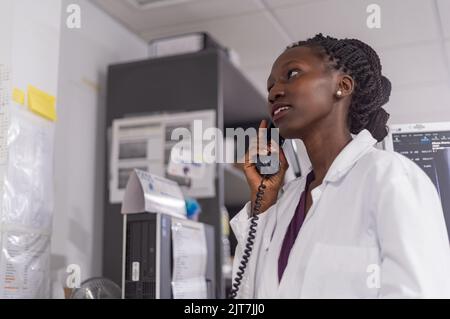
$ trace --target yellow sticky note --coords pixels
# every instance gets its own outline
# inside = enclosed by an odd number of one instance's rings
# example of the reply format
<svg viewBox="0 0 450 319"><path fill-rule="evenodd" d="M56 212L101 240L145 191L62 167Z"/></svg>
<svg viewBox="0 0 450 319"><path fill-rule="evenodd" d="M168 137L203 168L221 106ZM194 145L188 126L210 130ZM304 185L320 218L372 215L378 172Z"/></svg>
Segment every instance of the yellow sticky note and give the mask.
<svg viewBox="0 0 450 319"><path fill-rule="evenodd" d="M23 105L25 104L25 92L17 88L14 88L12 96L13 101L18 104Z"/></svg>
<svg viewBox="0 0 450 319"><path fill-rule="evenodd" d="M56 121L57 117L56 110L56 99L55 97L44 92L33 86L29 85L28 88L28 106L31 111L43 117L52 121Z"/></svg>

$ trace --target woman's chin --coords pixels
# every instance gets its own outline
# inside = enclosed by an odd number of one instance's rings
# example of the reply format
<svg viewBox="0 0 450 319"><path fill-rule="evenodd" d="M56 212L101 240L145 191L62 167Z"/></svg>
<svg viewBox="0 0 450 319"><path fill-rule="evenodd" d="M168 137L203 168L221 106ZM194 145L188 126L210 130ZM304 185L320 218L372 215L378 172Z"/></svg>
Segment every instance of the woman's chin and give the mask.
<svg viewBox="0 0 450 319"><path fill-rule="evenodd" d="M287 121L280 121L277 126L279 129L279 133L283 138L288 139L294 139L298 138L299 134L299 129L297 124L295 127L290 123Z"/></svg>
<svg viewBox="0 0 450 319"><path fill-rule="evenodd" d="M286 139L293 139L298 138L298 132L297 132L294 130L287 127L279 127L280 136L281 136Z"/></svg>

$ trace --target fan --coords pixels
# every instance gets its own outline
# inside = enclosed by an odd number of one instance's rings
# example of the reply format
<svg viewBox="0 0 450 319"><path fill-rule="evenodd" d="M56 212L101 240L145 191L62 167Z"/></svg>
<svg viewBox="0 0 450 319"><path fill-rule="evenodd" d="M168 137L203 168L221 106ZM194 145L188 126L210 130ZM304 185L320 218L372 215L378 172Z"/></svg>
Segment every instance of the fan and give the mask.
<svg viewBox="0 0 450 319"><path fill-rule="evenodd" d="M71 299L121 299L121 290L119 286L112 281L106 278L92 278L83 282L80 287L74 290L71 296Z"/></svg>

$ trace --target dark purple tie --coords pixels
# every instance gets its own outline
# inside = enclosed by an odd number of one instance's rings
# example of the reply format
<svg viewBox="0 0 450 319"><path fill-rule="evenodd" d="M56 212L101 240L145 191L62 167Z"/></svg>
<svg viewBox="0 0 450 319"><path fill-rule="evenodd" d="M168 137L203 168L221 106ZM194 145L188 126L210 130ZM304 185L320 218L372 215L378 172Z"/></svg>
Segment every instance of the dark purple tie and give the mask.
<svg viewBox="0 0 450 319"><path fill-rule="evenodd" d="M294 215L291 220L284 238L281 250L278 261L278 277L280 282L288 262L290 252L294 244L305 218L306 206L306 195L308 191L309 186L315 177L312 170L308 175L306 180L305 189L302 193Z"/></svg>

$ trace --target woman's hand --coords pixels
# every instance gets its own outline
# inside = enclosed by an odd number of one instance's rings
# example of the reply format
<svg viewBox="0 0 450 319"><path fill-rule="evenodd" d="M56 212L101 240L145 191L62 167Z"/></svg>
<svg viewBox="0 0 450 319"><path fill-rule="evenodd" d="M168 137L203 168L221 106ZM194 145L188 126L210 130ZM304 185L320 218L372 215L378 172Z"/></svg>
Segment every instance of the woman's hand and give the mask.
<svg viewBox="0 0 450 319"><path fill-rule="evenodd" d="M255 202L257 193L263 177L257 170L255 161L258 153L261 155L267 155L270 149L271 156L277 156L279 153L280 168L277 173L269 177L265 178L264 185L266 186L259 213L263 213L277 201L279 191L283 184L285 175L289 165L282 149L272 139L270 145L265 145L265 148L258 150L258 140L264 139L265 137L262 130L258 130L258 138L253 138L250 142L249 149L245 155L244 172L251 191L252 211ZM263 129L268 127L267 121L263 120L258 128ZM261 149L263 145L259 145Z"/></svg>

